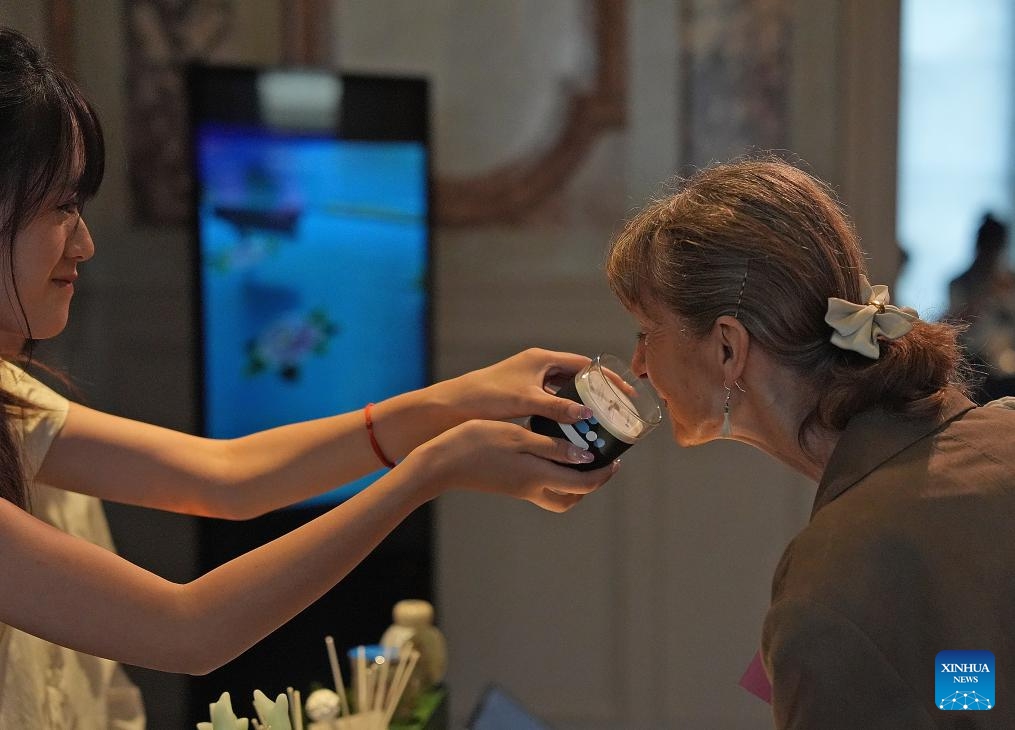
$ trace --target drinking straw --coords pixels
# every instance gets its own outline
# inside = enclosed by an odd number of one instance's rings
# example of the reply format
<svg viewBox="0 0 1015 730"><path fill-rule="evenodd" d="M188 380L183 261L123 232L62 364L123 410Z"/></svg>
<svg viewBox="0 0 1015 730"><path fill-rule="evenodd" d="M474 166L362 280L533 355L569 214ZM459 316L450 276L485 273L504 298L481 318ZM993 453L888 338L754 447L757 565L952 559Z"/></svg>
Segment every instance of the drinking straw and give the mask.
<svg viewBox="0 0 1015 730"><path fill-rule="evenodd" d="M377 667L373 660L369 660L365 667L364 699L365 703L359 710L360 713L366 713L371 711L377 675Z"/></svg>
<svg viewBox="0 0 1015 730"><path fill-rule="evenodd" d="M399 668L402 670L397 679L400 681L402 674L403 676L408 665L408 659L415 650L414 643L410 640L405 641L399 649L399 655L400 659Z"/></svg>
<svg viewBox="0 0 1015 730"><path fill-rule="evenodd" d="M368 709L367 706L366 683L367 683L366 668L365 646L361 645L357 648L356 657L356 672L357 704L357 713L364 712Z"/></svg>
<svg viewBox="0 0 1015 730"><path fill-rule="evenodd" d="M343 715L351 715L346 695L344 683L337 657L334 640L332 636L328 635L325 640L334 683L340 699L340 713Z"/></svg>
<svg viewBox="0 0 1015 730"><path fill-rule="evenodd" d="M401 674L398 686L394 690L389 696L387 707L385 711L383 728L389 724L392 717L403 694L414 669L421 655L418 651L412 650L409 656L406 668ZM401 660L399 669L401 669Z"/></svg>
<svg viewBox="0 0 1015 730"><path fill-rule="evenodd" d="M388 704L385 713L385 726L389 723L397 708L407 687L420 656L418 651L412 650L409 655L404 670L399 678L398 684L394 687L392 692L389 696Z"/></svg>
<svg viewBox="0 0 1015 730"><path fill-rule="evenodd" d="M294 694L296 711L295 716L296 721L295 723L294 730L304 730L303 717L303 708L300 690L295 690Z"/></svg>
<svg viewBox="0 0 1015 730"><path fill-rule="evenodd" d="M390 657L390 649L385 647L383 653L383 661L380 666L378 679L372 705L372 710L379 711L383 710L384 699L389 687L387 680L389 671Z"/></svg>
<svg viewBox="0 0 1015 730"><path fill-rule="evenodd" d="M402 644L398 650L399 654L399 664L395 669L387 695L384 709L386 715L391 702L391 698L400 682L408 663L408 658L413 646L410 639Z"/></svg>
<svg viewBox="0 0 1015 730"><path fill-rule="evenodd" d="M292 730L303 730L302 716L303 712L300 698L300 694L298 690L294 691L290 685L286 690L289 703L290 717Z"/></svg>

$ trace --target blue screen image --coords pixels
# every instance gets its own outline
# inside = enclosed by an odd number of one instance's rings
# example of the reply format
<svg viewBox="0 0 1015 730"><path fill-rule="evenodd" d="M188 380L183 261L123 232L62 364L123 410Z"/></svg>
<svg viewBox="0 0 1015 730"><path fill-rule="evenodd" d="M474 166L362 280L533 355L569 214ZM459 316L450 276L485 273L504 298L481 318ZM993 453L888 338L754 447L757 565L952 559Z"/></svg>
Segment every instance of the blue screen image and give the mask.
<svg viewBox="0 0 1015 730"><path fill-rule="evenodd" d="M203 334L204 424L207 437L231 438L293 422L339 414L427 384L429 359L427 330L429 245L426 148L420 142L350 141L324 137L276 134L262 130L210 124L197 128L198 224ZM336 503L361 490L378 477L383 469L307 503Z"/></svg>

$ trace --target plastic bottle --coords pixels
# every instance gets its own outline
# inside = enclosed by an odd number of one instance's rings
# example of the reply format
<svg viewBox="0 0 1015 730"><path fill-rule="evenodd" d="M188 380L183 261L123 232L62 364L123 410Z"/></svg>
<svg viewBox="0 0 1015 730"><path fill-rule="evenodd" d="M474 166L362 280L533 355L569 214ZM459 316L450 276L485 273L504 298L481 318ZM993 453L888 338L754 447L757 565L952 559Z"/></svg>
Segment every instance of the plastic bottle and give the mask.
<svg viewBox="0 0 1015 730"><path fill-rule="evenodd" d="M385 631L381 639L381 645L400 649L407 641L411 641L413 646L420 654L417 669L420 675L424 689L428 689L441 683L446 675L447 667L447 642L443 634L434 624L434 608L428 601L416 599L408 599L397 602L392 611L394 623Z"/></svg>

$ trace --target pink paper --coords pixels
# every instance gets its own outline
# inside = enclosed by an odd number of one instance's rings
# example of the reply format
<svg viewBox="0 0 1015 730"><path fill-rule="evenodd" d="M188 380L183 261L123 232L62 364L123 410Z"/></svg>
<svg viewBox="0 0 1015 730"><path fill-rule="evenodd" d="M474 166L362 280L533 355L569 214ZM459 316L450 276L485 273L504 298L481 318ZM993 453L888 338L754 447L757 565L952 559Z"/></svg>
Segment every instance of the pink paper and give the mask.
<svg viewBox="0 0 1015 730"><path fill-rule="evenodd" d="M767 703L771 704L772 689L761 659L759 650L755 655L740 680L739 685L751 693Z"/></svg>

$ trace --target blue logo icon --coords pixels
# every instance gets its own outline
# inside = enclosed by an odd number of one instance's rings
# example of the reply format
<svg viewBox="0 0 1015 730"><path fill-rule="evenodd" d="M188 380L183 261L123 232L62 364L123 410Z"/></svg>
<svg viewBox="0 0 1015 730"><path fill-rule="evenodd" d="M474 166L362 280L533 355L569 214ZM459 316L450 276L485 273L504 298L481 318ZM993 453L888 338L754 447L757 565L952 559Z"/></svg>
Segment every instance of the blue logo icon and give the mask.
<svg viewBox="0 0 1015 730"><path fill-rule="evenodd" d="M940 651L935 660L935 703L939 710L954 710L963 711L992 709L996 703L995 688L995 659L993 653L988 651Z"/></svg>

